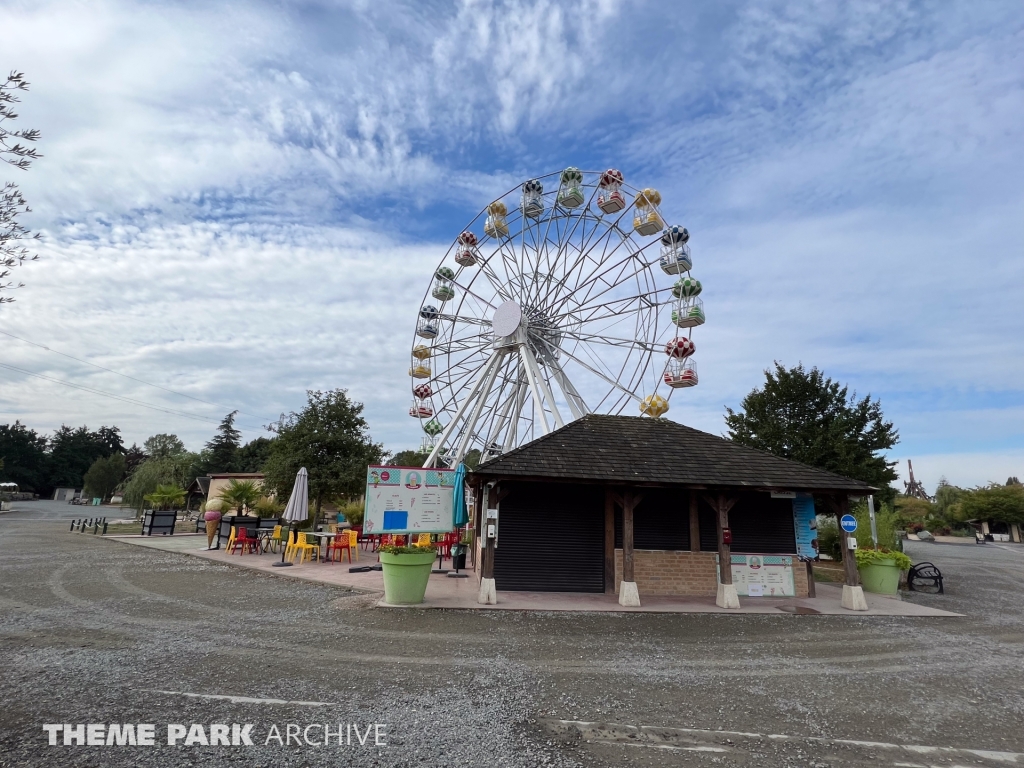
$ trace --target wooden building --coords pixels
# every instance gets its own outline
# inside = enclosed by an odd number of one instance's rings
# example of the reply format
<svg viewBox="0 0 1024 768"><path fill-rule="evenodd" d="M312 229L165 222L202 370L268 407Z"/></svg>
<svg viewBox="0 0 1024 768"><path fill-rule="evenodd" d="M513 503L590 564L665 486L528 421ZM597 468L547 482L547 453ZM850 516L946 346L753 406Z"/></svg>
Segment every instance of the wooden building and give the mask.
<svg viewBox="0 0 1024 768"><path fill-rule="evenodd" d="M795 594L803 597L814 590L808 567L798 560L793 497L811 495L818 514L846 514L850 500L876 491L862 482L787 460L660 418L590 415L479 466L468 479L475 492L481 568L481 602L493 602L495 591L615 592L623 605L638 605L641 595L714 595L722 607L739 606L732 575L733 553L764 555L774 562L792 563ZM846 552L845 606L865 608L853 555Z"/></svg>

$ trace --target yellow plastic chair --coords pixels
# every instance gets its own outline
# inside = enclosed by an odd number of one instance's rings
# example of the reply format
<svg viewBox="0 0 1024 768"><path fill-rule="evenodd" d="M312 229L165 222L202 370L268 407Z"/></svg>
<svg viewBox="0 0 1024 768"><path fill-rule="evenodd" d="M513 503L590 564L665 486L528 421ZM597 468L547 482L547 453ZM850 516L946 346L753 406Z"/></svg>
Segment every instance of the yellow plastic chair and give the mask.
<svg viewBox="0 0 1024 768"><path fill-rule="evenodd" d="M293 546L293 554L299 554L299 563L309 559L319 559L320 553L320 548L312 534L300 533L299 538Z"/></svg>
<svg viewBox="0 0 1024 768"><path fill-rule="evenodd" d="M343 533L349 537L350 552L358 561L358 533L353 529L349 529Z"/></svg>
<svg viewBox="0 0 1024 768"><path fill-rule="evenodd" d="M283 526L279 525L276 525L269 539L270 548L272 552L277 552L279 545L285 544L286 542L283 532Z"/></svg>
<svg viewBox="0 0 1024 768"><path fill-rule="evenodd" d="M230 533L228 541L226 545L225 550L230 553L232 547L235 541L236 537L236 530L235 526L230 526Z"/></svg>
<svg viewBox="0 0 1024 768"><path fill-rule="evenodd" d="M285 545L285 558L290 560L293 556L295 545L295 533L289 529L287 541Z"/></svg>
<svg viewBox="0 0 1024 768"><path fill-rule="evenodd" d="M431 538L431 534L419 534L415 543L414 546L421 547L429 547L432 545Z"/></svg>

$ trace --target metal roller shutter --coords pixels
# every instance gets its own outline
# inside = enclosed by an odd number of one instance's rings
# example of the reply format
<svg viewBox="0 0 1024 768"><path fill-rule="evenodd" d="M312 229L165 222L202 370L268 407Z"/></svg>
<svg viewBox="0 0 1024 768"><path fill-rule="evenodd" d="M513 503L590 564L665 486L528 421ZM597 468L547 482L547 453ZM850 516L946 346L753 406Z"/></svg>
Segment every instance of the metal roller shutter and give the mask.
<svg viewBox="0 0 1024 768"><path fill-rule="evenodd" d="M689 494L685 491L647 488L643 490L643 499L634 511L634 549L667 550L689 550ZM615 547L622 549L622 509L616 505L615 514Z"/></svg>
<svg viewBox="0 0 1024 768"><path fill-rule="evenodd" d="M743 493L729 512L729 521L733 536L732 553L767 553L796 554L795 534L792 499L772 499L768 493ZM717 530L714 511L701 499L699 510L699 517L702 551L717 551Z"/></svg>
<svg viewBox="0 0 1024 768"><path fill-rule="evenodd" d="M796 554L796 548L792 499L773 499L766 493L744 494L729 513L730 527L733 532L732 551L738 553L765 553Z"/></svg>
<svg viewBox="0 0 1024 768"><path fill-rule="evenodd" d="M499 511L498 540L494 566L495 586L499 591L533 591L604 592L604 496L601 487L558 484L521 483L515 485L507 497L501 501Z"/></svg>

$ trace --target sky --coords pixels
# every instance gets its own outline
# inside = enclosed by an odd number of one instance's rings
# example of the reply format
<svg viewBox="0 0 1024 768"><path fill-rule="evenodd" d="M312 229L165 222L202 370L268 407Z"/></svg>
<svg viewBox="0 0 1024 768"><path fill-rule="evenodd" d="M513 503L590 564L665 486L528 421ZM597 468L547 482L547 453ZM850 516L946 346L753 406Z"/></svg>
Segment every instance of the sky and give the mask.
<svg viewBox="0 0 1024 768"><path fill-rule="evenodd" d="M940 477L966 487L1024 474L1024 5L1018 2L667 2L512 0L501 2L257 2L233 3L0 0L4 28L0 69L24 71L32 86L19 107L18 127L40 128L42 158L27 172L8 169L34 209L22 222L43 234L38 261L17 270L16 302L0 306L0 332L4 364L128 399L120 400L0 368L0 424L17 419L44 433L66 424L119 425L128 443L171 432L198 450L227 411L238 409L244 440L266 434L262 427L301 407L308 389L346 388L364 407L372 436L391 450L418 447L422 435L409 407L408 353L421 297L455 236L488 202L527 178L565 168L620 168L632 184L658 188L665 217L688 228L709 322L697 330L700 385L673 396L669 418L721 435L725 406L736 407L774 362L817 366L861 395L876 397L902 437L890 454L933 490ZM99 370L98 365L165 389Z"/></svg>

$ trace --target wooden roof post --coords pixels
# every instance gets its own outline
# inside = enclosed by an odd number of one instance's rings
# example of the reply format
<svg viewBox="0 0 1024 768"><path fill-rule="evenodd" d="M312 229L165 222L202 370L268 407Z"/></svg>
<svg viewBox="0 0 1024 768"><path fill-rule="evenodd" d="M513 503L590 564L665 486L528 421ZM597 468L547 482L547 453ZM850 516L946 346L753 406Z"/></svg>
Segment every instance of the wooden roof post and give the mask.
<svg viewBox="0 0 1024 768"><path fill-rule="evenodd" d="M690 547L690 552L700 552L700 532L698 502L698 496L696 490L689 490L689 525Z"/></svg>
<svg viewBox="0 0 1024 768"><path fill-rule="evenodd" d="M835 499L832 505L835 513L841 541L841 548L845 577L841 603L842 607L851 610L867 610L868 608L860 582L855 553L848 545L848 539L853 536L843 531L840 522L842 517L849 513L850 508L848 495L842 494Z"/></svg>
<svg viewBox="0 0 1024 768"><path fill-rule="evenodd" d="M606 594L614 594L615 590L615 535L614 512L615 497L611 487L606 485L605 493L604 560L604 581Z"/></svg>
<svg viewBox="0 0 1024 768"><path fill-rule="evenodd" d="M619 604L625 606L640 607L640 601L634 575L634 508L638 500L632 490L627 488L623 493L623 576L619 592Z"/></svg>
<svg viewBox="0 0 1024 768"><path fill-rule="evenodd" d="M483 543L481 554L481 576L478 603L483 604L496 604L496 590L494 576L495 540L487 536L489 525L495 525L499 521L487 519L487 510L497 508L498 504L497 483L485 485L483 496L484 502L484 509L480 511L483 517L482 523Z"/></svg>
<svg viewBox="0 0 1024 768"><path fill-rule="evenodd" d="M729 521L728 514L737 499L728 497L725 493L720 493L716 496L705 497L716 513L716 523L719 563L718 586L716 604L720 607L728 609L736 609L740 607L736 589L732 582L731 567L731 544L726 542L725 531L729 529Z"/></svg>

